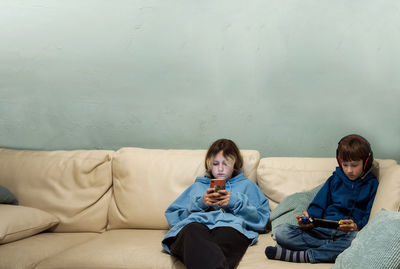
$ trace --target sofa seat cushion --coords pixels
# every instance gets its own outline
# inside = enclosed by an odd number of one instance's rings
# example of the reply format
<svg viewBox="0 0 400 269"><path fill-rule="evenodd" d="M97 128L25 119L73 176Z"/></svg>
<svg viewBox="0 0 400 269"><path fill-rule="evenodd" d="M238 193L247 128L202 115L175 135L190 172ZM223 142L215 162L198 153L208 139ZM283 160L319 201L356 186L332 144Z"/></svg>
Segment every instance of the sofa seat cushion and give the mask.
<svg viewBox="0 0 400 269"><path fill-rule="evenodd" d="M41 233L34 236L2 245L0 245L0 268L8 268L31 269L33 268L43 260L67 249L92 239L100 235L97 233Z"/></svg>
<svg viewBox="0 0 400 269"><path fill-rule="evenodd" d="M92 269L107 269L111 268L128 269L185 269L184 265L178 260L164 251L161 246L161 242L167 231L162 230L119 229L107 231L94 239L72 248L66 250L40 263L35 269L74 269L79 268ZM333 264L320 264L312 265L308 264L288 263L280 261L268 260L264 253L266 245L275 245L275 241L273 241L270 234L263 234L259 236L259 241L256 245L249 247L245 255L237 268L242 269L267 268L273 269L288 268L300 269L303 268L330 268Z"/></svg>
<svg viewBox="0 0 400 269"><path fill-rule="evenodd" d="M52 151L37 151L4 149L0 148L0 184L10 190L18 199L20 205L37 208L57 216L60 221L59 225L55 228L55 232L99 232L106 229L108 208L111 199L112 191L111 186L112 182L111 165L112 151L94 150Z"/></svg>
<svg viewBox="0 0 400 269"><path fill-rule="evenodd" d="M81 268L90 269L88 268L99 269L119 268L142 269L150 268L159 269L169 269L171 268L182 269L186 268L177 259L164 252L161 246L161 241L166 234L166 230L120 229L122 230L113 230L105 232L95 239L65 251L40 263L36 269L72 269Z"/></svg>
<svg viewBox="0 0 400 269"><path fill-rule="evenodd" d="M188 187L192 184L197 176L203 176L205 172L204 161L206 150L164 150L133 148L122 148L115 153L113 160L113 189L114 195L110 205L108 229L140 228L147 229L169 229L164 213L167 207ZM252 150L241 150L244 160L244 174L250 179L256 181L256 171L259 161L260 156L258 151Z"/></svg>
<svg viewBox="0 0 400 269"><path fill-rule="evenodd" d="M59 223L59 220L55 216L43 211L39 209L21 206L13 205L0 204L0 214L1 218L0 225L0 244L3 244L11 242L31 236L41 232Z"/></svg>

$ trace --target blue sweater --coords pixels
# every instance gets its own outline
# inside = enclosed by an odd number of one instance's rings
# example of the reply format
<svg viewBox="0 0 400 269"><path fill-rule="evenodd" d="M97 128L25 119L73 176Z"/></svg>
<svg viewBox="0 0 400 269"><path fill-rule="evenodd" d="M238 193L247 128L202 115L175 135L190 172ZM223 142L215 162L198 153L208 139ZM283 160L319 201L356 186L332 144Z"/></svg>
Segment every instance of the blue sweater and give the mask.
<svg viewBox="0 0 400 269"><path fill-rule="evenodd" d="M171 228L162 241L162 245L165 250L170 253L168 246L164 243L165 239L176 236L185 225L192 222L197 222L205 224L210 229L221 227L232 227L244 235L251 240L251 244L257 243L258 232L264 232L269 216L269 204L268 200L263 193L255 183L248 179L242 173L226 181L226 188L230 193L230 198L227 206L223 207L217 206L209 207L204 202L203 197L210 184L210 178L204 177L198 177L193 184L180 195L166 210L165 215Z"/></svg>
<svg viewBox="0 0 400 269"><path fill-rule="evenodd" d="M332 220L351 219L356 223L359 230L360 230L365 226L368 221L378 185L378 181L374 175L370 172L361 178L353 181L347 178L343 171L339 166L336 170L330 178L326 181L309 206L307 211L311 218L312 217L322 218Z"/></svg>

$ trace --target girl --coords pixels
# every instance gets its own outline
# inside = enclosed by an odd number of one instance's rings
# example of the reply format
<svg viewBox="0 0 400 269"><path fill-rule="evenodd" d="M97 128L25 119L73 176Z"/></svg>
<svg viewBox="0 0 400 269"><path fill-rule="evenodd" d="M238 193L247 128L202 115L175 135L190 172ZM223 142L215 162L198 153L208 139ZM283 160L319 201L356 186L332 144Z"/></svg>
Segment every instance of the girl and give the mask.
<svg viewBox="0 0 400 269"><path fill-rule="evenodd" d="M164 249L169 253L176 256L185 264L188 269L199 268L203 269L222 268L233 268L237 265L244 254L248 246L257 242L258 232L264 232L269 216L269 201L255 183L245 177L242 171L243 159L239 150L233 141L226 139L221 139L214 142L208 150L205 160L206 176L196 178L195 182L187 189L167 208L165 215L171 228L162 242ZM210 187L210 179L224 179L226 183L226 189L216 191Z"/></svg>

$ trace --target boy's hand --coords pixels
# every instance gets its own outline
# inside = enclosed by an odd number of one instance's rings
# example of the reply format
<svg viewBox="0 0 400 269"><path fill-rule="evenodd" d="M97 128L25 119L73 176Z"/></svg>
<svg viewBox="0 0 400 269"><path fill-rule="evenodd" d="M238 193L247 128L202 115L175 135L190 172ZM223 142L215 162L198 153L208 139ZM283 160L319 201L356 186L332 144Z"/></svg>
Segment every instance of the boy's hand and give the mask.
<svg viewBox="0 0 400 269"><path fill-rule="evenodd" d="M297 215L296 214L297 221L298 219L298 224L301 229L310 229L314 227L315 226L311 223L303 223L301 218L305 216L305 217L309 218L308 212L306 211L305 210L301 216Z"/></svg>
<svg viewBox="0 0 400 269"><path fill-rule="evenodd" d="M356 223L351 219L346 219L344 220L340 220L339 223L338 230L340 230L344 232L353 232L358 231L358 228Z"/></svg>

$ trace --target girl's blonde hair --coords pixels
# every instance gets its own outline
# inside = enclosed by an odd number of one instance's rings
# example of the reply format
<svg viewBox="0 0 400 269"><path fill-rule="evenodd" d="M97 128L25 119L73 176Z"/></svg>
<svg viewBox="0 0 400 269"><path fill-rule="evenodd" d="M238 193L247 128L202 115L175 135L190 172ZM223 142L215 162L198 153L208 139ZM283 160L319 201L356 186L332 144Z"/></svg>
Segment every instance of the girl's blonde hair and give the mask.
<svg viewBox="0 0 400 269"><path fill-rule="evenodd" d="M226 159L228 163L233 169L232 177L234 177L242 172L243 162L243 158L240 151L236 145L232 140L226 139L219 139L212 144L209 148L206 155L205 160L206 175L211 177L212 165L214 157L221 151L223 152L223 155Z"/></svg>

